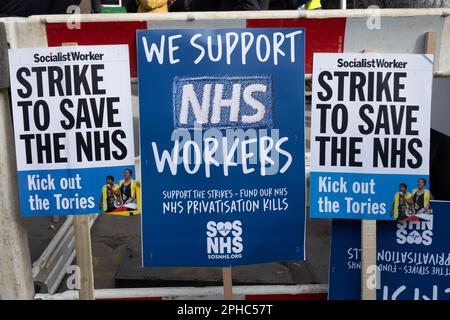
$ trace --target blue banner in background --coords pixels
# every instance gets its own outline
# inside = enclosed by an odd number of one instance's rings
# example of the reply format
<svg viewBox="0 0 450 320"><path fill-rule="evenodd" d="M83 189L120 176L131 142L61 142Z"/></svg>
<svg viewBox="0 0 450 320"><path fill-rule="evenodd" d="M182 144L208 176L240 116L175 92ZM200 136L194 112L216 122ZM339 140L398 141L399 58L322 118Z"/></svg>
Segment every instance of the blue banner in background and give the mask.
<svg viewBox="0 0 450 320"><path fill-rule="evenodd" d="M381 221L377 223L377 262L381 281L377 293L377 300L450 300L450 202L438 201L431 201L432 214L423 215L419 218L411 218L407 221L400 222L388 221ZM334 219L332 230L332 242L329 281L329 300L359 300L361 296L361 221Z"/></svg>
<svg viewBox="0 0 450 320"><path fill-rule="evenodd" d="M302 29L284 29L160 30L137 31L138 60L143 212L142 222L143 266L193 266L216 267L304 259L305 197L304 92L304 34Z"/></svg>

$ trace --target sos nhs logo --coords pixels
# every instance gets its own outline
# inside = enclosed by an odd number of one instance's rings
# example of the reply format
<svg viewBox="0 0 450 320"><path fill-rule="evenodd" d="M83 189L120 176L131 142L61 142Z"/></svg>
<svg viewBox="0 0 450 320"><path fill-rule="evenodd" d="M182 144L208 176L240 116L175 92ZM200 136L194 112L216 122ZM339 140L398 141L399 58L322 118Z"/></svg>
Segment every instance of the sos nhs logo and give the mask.
<svg viewBox="0 0 450 320"><path fill-rule="evenodd" d="M222 222L210 221L206 223L207 249L208 259L237 259L242 258L243 245L242 234L242 224L240 220Z"/></svg>
<svg viewBox="0 0 450 320"><path fill-rule="evenodd" d="M417 221L401 221L397 223L396 242L399 244L411 244L428 246L432 244L433 238L433 215L422 215L422 219Z"/></svg>

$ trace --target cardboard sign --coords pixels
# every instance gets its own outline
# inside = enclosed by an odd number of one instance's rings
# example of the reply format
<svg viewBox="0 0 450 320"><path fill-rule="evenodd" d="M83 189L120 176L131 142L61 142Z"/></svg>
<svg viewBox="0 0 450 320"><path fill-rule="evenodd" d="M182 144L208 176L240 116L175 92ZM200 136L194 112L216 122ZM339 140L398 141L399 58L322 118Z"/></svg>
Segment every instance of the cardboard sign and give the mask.
<svg viewBox="0 0 450 320"><path fill-rule="evenodd" d="M128 50L126 45L112 46L72 46L48 48L10 49L9 54L11 81L12 103L20 196L21 211L24 216L50 215L86 214L137 209L136 186L134 168L135 159L134 150Z"/></svg>
<svg viewBox="0 0 450 320"><path fill-rule="evenodd" d="M387 220L423 212L429 209L426 204L431 197L428 190L431 98L432 70L432 56L427 55L387 54L315 54L314 59L311 140L311 205L311 218L342 218ZM425 190L425 199L416 199L416 189Z"/></svg>
<svg viewBox="0 0 450 320"><path fill-rule="evenodd" d="M304 258L305 193L304 139L304 30L294 29L266 29L250 30L242 29L207 30L140 30L137 35L140 112L143 211L142 224L143 266L229 266Z"/></svg>
<svg viewBox="0 0 450 320"><path fill-rule="evenodd" d="M377 266L379 271L378 278L380 282L377 288L377 299L382 300L450 300L450 222L449 218L450 210L450 202L438 201L431 201L432 213L420 217L413 217L401 222L383 221L377 223ZM329 299L359 300L361 296L361 271L360 267L361 251L360 221L352 221L337 219L333 221L329 285Z"/></svg>

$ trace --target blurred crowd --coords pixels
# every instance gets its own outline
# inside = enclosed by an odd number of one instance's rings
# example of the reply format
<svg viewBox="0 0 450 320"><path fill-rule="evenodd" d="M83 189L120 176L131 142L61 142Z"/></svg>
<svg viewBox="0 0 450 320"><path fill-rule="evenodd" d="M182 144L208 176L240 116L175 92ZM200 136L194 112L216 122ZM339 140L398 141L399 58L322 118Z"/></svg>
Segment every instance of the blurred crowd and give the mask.
<svg viewBox="0 0 450 320"><path fill-rule="evenodd" d="M306 10L323 9L336 9L340 8L340 0L121 0L11 0L0 0L0 16L26 16L44 14L58 14L73 13L73 10L68 10L72 5L84 7L83 13L89 13L112 12L102 10L106 7L120 7L121 11L117 12L146 12L153 13L187 11L231 11L254 10L293 10L302 9ZM366 8L373 5L377 5L381 8L435 8L450 7L450 0L347 0L347 8Z"/></svg>
<svg viewBox="0 0 450 320"><path fill-rule="evenodd" d="M169 11L230 11L253 10L292 10L304 8L305 9L316 9L321 7L321 0L217 0L213 1L209 0L171 0L167 1L163 0L138 0L139 3L138 12L151 11L160 4L164 3L165 9ZM133 4L134 0L129 1Z"/></svg>

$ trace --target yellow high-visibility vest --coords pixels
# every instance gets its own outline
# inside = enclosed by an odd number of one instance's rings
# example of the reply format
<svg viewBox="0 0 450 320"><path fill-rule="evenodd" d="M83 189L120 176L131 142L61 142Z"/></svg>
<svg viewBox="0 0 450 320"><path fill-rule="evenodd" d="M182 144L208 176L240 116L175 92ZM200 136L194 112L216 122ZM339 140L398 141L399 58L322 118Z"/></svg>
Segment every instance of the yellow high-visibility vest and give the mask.
<svg viewBox="0 0 450 320"><path fill-rule="evenodd" d="M103 211L106 211L107 209L107 185L104 185L102 188L102 203ZM113 191L117 191L119 188L120 187L116 184L113 184L112 189Z"/></svg>
<svg viewBox="0 0 450 320"><path fill-rule="evenodd" d="M310 0L310 1L306 3L306 10L312 10L321 8L321 0Z"/></svg>
<svg viewBox="0 0 450 320"><path fill-rule="evenodd" d="M141 214L142 210L141 201L140 183L133 180L135 187L136 195L137 207L138 205L137 210L132 210L115 212L115 211L110 212L106 213L106 215L111 216L133 216ZM132 189L133 191L133 186Z"/></svg>
<svg viewBox="0 0 450 320"><path fill-rule="evenodd" d="M132 196L136 195L136 183L132 178L130 183L131 185L131 196L134 197ZM120 189L122 187L125 181L124 179L122 180L120 180L119 185Z"/></svg>
<svg viewBox="0 0 450 320"><path fill-rule="evenodd" d="M428 207L429 209L430 193L428 189L425 189L424 192L424 207ZM416 194L418 190L419 189L414 189L412 193L413 198Z"/></svg>
<svg viewBox="0 0 450 320"><path fill-rule="evenodd" d="M400 198L400 192L397 192L394 197L394 218L398 218L398 209ZM411 196L410 192L405 194L405 199L409 199Z"/></svg>

